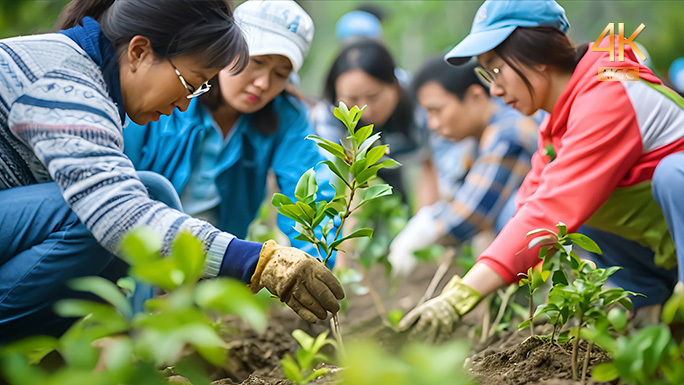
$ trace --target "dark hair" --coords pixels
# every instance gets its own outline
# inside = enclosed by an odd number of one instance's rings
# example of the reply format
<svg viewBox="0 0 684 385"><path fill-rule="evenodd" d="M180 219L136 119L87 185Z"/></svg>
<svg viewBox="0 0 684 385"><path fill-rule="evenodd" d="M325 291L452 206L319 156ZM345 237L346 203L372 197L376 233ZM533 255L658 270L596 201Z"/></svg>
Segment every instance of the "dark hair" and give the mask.
<svg viewBox="0 0 684 385"><path fill-rule="evenodd" d="M396 66L392 55L383 43L375 39L360 37L343 47L331 66L326 79L323 94L325 99L335 106L339 103L335 87L335 83L338 77L347 72L358 69L362 71L381 82L392 85L396 85L400 93L399 101L387 123L392 122L394 128L407 135L413 122L413 107L411 99L403 90L395 74Z"/></svg>
<svg viewBox="0 0 684 385"><path fill-rule="evenodd" d="M414 77L411 86L411 94L415 97L419 89L428 82L435 82L442 86L445 90L453 94L460 99L464 97L466 92L471 85L482 85L475 74L474 70L477 66L477 62L474 58L462 65L458 66L453 66L445 62L442 54L428 59L418 71Z"/></svg>
<svg viewBox="0 0 684 385"><path fill-rule="evenodd" d="M564 72L573 73L579 61L587 49L587 45L576 46L567 34L557 28L549 26L538 26L536 27L517 27L506 40L494 49L495 53L503 59L523 80L534 99L534 94L531 84L516 64L520 63L532 67L536 64L541 64L553 66Z"/></svg>
<svg viewBox="0 0 684 385"><path fill-rule="evenodd" d="M233 71L241 71L246 66L248 59L248 50L246 42L239 28L234 22L231 9L226 1L221 0L72 0L63 10L57 23L58 29L67 29L77 26L85 16L89 16L96 20L100 25L104 34L119 52L137 34L149 39L155 53L164 58L171 58L177 56L199 54L201 63L210 68L223 68L232 64Z"/></svg>

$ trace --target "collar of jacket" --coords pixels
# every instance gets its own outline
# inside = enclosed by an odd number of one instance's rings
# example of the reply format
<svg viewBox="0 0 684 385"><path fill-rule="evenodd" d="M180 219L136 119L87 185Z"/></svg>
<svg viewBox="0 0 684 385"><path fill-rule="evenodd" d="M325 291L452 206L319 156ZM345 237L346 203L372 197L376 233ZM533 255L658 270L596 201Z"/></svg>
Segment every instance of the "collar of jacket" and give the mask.
<svg viewBox="0 0 684 385"><path fill-rule="evenodd" d="M68 37L78 44L100 68L107 86L109 95L117 106L122 123L125 122L125 114L121 92L118 62L114 46L104 34L96 21L90 17L86 17L81 20L81 25L58 32Z"/></svg>

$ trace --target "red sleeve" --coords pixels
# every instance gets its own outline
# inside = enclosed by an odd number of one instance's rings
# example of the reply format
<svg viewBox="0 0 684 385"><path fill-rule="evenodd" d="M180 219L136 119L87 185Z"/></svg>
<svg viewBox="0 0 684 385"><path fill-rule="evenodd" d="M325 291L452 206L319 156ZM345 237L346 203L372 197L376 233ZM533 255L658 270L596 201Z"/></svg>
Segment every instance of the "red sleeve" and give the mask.
<svg viewBox="0 0 684 385"><path fill-rule="evenodd" d="M534 192L527 191L529 198L522 196L523 203L495 240L478 259L478 263L484 263L498 273L509 283L517 280L517 275L538 263L538 247L531 249L526 248L529 241L525 236L529 231L540 228L555 229L555 224L560 221L566 224L569 232L574 232L606 201L620 181L642 153L642 140L636 117L629 98L622 84L616 82L600 84L576 97L568 115L566 132L559 134L554 134L562 131L561 122L555 122L553 130L556 159L544 166L538 177L538 186ZM536 153L535 162L540 162L540 157ZM533 169L541 170L535 163Z"/></svg>

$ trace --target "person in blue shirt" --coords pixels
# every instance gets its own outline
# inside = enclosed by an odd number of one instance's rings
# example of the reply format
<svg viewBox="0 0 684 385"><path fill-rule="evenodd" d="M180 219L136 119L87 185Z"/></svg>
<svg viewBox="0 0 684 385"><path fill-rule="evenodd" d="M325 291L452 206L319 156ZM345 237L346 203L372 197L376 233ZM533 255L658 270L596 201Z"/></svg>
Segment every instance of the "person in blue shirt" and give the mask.
<svg viewBox="0 0 684 385"><path fill-rule="evenodd" d="M304 318L313 322L339 310L343 288L328 269L303 251L268 241L263 244L242 240L203 221L176 210L166 197L177 194L171 187L163 197L153 191L123 152L124 142L122 132L126 117L141 125L177 110L185 111L193 99L211 89L207 81L228 65L237 72L245 68L249 59L248 47L227 3L222 0L147 0L125 1L103 0L73 0L64 10L57 25L61 32L0 39L0 157L0 344L35 334L61 335L74 320L58 317L51 309L56 300L78 296L65 285L73 278L96 275L114 281L126 274L127 266L119 257L121 240L131 231L144 226L161 238L161 252L166 256L179 232L189 232L201 241L206 255L203 278L221 276L241 279L254 293L265 287Z"/></svg>
<svg viewBox="0 0 684 385"><path fill-rule="evenodd" d="M228 66L211 80L212 88L206 95L191 103L188 109L142 126L131 124L124 129L125 151L137 169L157 172L169 179L180 196L183 209L186 213L205 220L238 237L244 237L266 195L268 173L273 172L282 193L294 199L294 190L301 175L313 166L317 170L318 180L327 180L327 168L317 165L323 158L313 141L305 140L306 136L313 133L304 104L285 90L290 74L300 69L307 54L314 35L313 20L295 1L247 1L236 8L235 16L246 37L250 54L249 63L244 71L234 75ZM318 255L312 244L294 239L298 234L294 229L295 221L278 214L278 226L290 239L291 244L313 255ZM331 199L335 192L327 182L319 186L319 198ZM330 266L335 263L332 257L328 262Z"/></svg>

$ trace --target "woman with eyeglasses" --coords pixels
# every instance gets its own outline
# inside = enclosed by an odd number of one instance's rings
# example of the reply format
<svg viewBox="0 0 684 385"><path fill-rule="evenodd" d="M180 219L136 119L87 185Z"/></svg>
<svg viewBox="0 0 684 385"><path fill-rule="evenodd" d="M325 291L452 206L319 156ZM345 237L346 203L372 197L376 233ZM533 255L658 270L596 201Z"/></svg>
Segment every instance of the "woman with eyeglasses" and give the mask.
<svg viewBox="0 0 684 385"><path fill-rule="evenodd" d="M684 100L666 86L636 59L639 52L631 46L625 48L625 62L613 62L609 40L576 46L566 34L569 25L562 7L552 0L528 2L506 1L486 1L477 12L470 34L445 56L452 65L460 65L475 55L481 66L478 72L490 85L491 94L526 115L542 110L550 113L539 129L539 149L532 157L532 167L518 192L516 213L463 278L455 277L440 295L415 309L401 321L401 328L428 329L433 336L450 331L455 321L474 307L481 297L517 280L539 261L539 245L528 249L528 232L541 228L554 230L557 222L564 222L569 232L576 232L583 225L591 226L585 233L594 237L604 254L595 258L599 266L623 266L614 276L614 284L646 296L633 297L634 309L660 305L668 298L677 280L677 248L684 248L684 200L681 196L684 178ZM636 81L600 81L601 68L615 66L635 67L640 79ZM680 280L684 263L679 262Z"/></svg>
<svg viewBox="0 0 684 385"><path fill-rule="evenodd" d="M488 90L480 83L474 71L478 63L473 59L463 66L455 67L446 63L441 55L429 60L417 71L411 85L412 91L419 103L427 113L428 128L451 141L458 142L469 138L475 141L477 148L467 172L452 194L419 210L391 243L388 259L392 266L393 274L405 275L411 272L417 260L413 253L446 236L455 244L461 244L475 238L486 243L498 232L513 214L515 195L530 167L530 159L536 148L537 130L541 114L529 119L496 98L490 98Z"/></svg>
<svg viewBox="0 0 684 385"><path fill-rule="evenodd" d="M124 151L122 128L126 114L136 124L144 124L176 110L187 110L191 99L208 90L207 81L228 66L237 73L247 65L248 48L227 4L222 0L148 0L126 1L102 0L73 0L60 17L60 32L0 40L0 149L0 343L38 333L59 335L73 320L59 319L50 309L56 300L75 296L64 284L72 278L95 274L114 280L127 273L125 264L116 257L122 238L131 230L145 225L162 238L162 253L167 253L178 232L189 231L201 240L206 250L205 277L228 276L244 280L255 292L265 287L309 321L326 318L327 312L339 310L337 299L343 296L342 287L327 269L302 251L268 242L264 244L243 241L151 197ZM158 190L162 199L173 205L173 190ZM158 174L151 184L160 185Z"/></svg>
<svg viewBox="0 0 684 385"><path fill-rule="evenodd" d="M310 168L317 168L319 183L327 178L325 167L317 165L323 159L314 142L304 138L314 133L307 119L307 110L302 102L286 90L290 76L301 68L314 36L313 20L295 1L246 1L235 9L235 17L247 40L250 56L246 69L237 74L228 66L211 79L211 91L191 103L188 109L142 126L131 124L124 129L125 151L138 170L150 170L161 174L170 180L180 196L184 212L205 219L219 228L240 237L245 237L250 223L254 220L266 195L268 173L273 172L280 191L294 200L294 191L300 177ZM281 231L289 237L291 243L316 256L318 251L309 243L294 238L300 234L294 229L295 221L278 214L278 224ZM328 183L320 183L318 196L330 200L336 193ZM332 257L328 265L335 264Z"/></svg>

